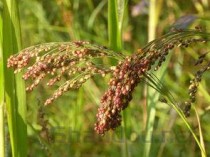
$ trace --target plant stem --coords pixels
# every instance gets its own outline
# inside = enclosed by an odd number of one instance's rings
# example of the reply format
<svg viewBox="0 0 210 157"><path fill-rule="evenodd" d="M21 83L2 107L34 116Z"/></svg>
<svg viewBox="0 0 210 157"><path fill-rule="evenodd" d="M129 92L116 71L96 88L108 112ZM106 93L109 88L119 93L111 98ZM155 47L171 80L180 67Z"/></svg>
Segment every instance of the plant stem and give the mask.
<svg viewBox="0 0 210 157"><path fill-rule="evenodd" d="M121 28L118 22L118 7L117 3L118 4L117 0L108 0L108 30L109 44L110 48L111 48L116 51L118 51L122 49L122 44L121 33L121 29L119 28Z"/></svg>
<svg viewBox="0 0 210 157"><path fill-rule="evenodd" d="M159 93L154 89L150 87L147 87L146 91L147 109L147 118L146 135L145 140L146 142L144 148L144 157L149 157L152 143L152 137L154 125L155 121L156 109L155 107L159 97ZM159 15L159 10L156 9L156 7L159 8L160 8L162 3L159 3L155 0L150 0L149 12L148 37L148 41L151 41L155 39L157 22ZM165 65L157 75L158 78L161 78L163 75L165 71L167 65ZM158 3L158 7L157 6Z"/></svg>
<svg viewBox="0 0 210 157"><path fill-rule="evenodd" d="M193 105L193 108L195 112L198 123L199 132L200 140L200 145L201 149L200 147L201 151L201 155L202 157L206 157L206 153L204 140L202 130L199 116L197 111L195 107Z"/></svg>
<svg viewBox="0 0 210 157"><path fill-rule="evenodd" d="M4 102L3 104L1 100L0 107L0 156L3 157L5 156L5 141L3 140L5 140L4 136L5 138L4 127Z"/></svg>
<svg viewBox="0 0 210 157"><path fill-rule="evenodd" d="M3 42L4 74L4 81L6 106L8 122L12 152L13 157L25 157L27 154L27 143L26 116L25 88L24 83L20 75L21 74L14 76L13 72L6 68L7 59L12 53L17 52L20 48L20 26L18 14L17 4L16 0L3 0Z"/></svg>
<svg viewBox="0 0 210 157"><path fill-rule="evenodd" d="M0 10L0 87L1 85L0 92L0 156L3 157L5 156L5 137L4 128L5 130L4 123L4 74L3 57L3 26L2 28L3 24L2 10ZM1 7L0 9L2 9Z"/></svg>

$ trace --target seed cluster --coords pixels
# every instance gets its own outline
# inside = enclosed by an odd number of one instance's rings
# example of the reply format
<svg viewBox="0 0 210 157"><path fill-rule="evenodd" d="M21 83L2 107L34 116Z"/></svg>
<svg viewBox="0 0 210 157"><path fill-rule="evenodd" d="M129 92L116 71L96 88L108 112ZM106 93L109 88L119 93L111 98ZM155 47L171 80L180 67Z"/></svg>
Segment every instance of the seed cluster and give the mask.
<svg viewBox="0 0 210 157"><path fill-rule="evenodd" d="M115 129L117 127L121 124L121 117L120 112L126 108L131 100L134 89L142 79L148 71L152 69L157 70L162 64L166 60L166 56L169 54L170 50L176 47L188 47L190 44L200 42L205 42L205 40L201 38L195 38L185 39L184 37L180 39L176 37L172 38L181 32L174 32L160 40L160 39L154 41L150 43L142 49L138 49L137 53L134 53L131 57L127 57L123 62L120 62L114 71L113 76L109 83L109 88L102 98L101 101L101 105L96 116L97 117L97 121L95 125L95 129L97 133L103 135L107 131L111 129ZM156 67L152 68L154 64ZM170 38L170 40L167 39Z"/></svg>
<svg viewBox="0 0 210 157"><path fill-rule="evenodd" d="M195 74L194 78L190 81L190 85L188 89L189 96L189 100L187 104L185 105L184 112L186 116L189 116L191 107L191 104L195 102L196 100L196 95L198 88L199 84L201 81L203 75L206 71L210 70L210 62L207 62L207 64L202 66ZM195 64L195 65L202 64L206 56L206 54L202 54L204 55L201 55Z"/></svg>
<svg viewBox="0 0 210 157"><path fill-rule="evenodd" d="M109 88L107 92L104 95L101 100L102 105L101 106L98 110L97 117L97 122L95 125L95 129L98 134L104 134L107 130L116 128L116 127L120 125L121 121L121 117L120 112L127 107L132 98L132 93L135 87L139 82L139 74L143 72L147 68L146 61L144 64L140 63L136 64L134 60L136 59L131 57L127 57L124 62L120 62L116 67L114 71L113 76L109 83Z"/></svg>
<svg viewBox="0 0 210 157"><path fill-rule="evenodd" d="M144 53L139 48L138 52L130 57L128 57L122 62L120 62L114 71L113 76L109 83L109 88L108 90L104 95L101 100L102 105L101 106L98 110L98 112L96 116L97 118L97 123L95 124L95 128L96 132L103 135L105 132L111 129L115 129L117 127L121 124L121 117L120 112L125 109L128 105L132 98L132 94L135 88L144 76L145 73L149 71L154 63L159 59L159 66L163 61L165 57L168 53L161 54L159 50L148 50L149 52L150 53L144 56L143 57ZM165 52L172 48L167 45L164 47L166 47Z"/></svg>
<svg viewBox="0 0 210 157"><path fill-rule="evenodd" d="M45 101L45 105L49 105L56 99L71 89L76 89L78 88L91 77L97 74L104 76L108 73L112 73L112 77L109 83L109 87L101 99L101 105L98 110L97 116L97 121L95 125L95 129L98 134L103 134L110 129L114 129L121 124L121 111L127 107L132 98L132 94L135 88L141 80L146 79L147 83L154 78L149 79L148 71L153 70L158 70L166 59L167 56L172 49L176 47L187 47L190 45L201 42L206 42L206 32L203 32L200 28L195 30L175 30L149 43L143 48L138 50L131 56L125 57L123 54L114 52L104 47L98 46L82 41L59 43L49 43L30 47L23 50L18 54L12 56L8 59L7 66L15 68L15 73L21 71L24 67L29 66L23 75L23 79L27 80L30 79L34 82L25 89L28 91L32 91L44 78L48 78L46 85L50 87L59 82L65 81L60 86L53 94L52 96ZM197 87L203 73L208 70L210 65L209 64L197 72L194 79L192 80L189 88L190 100L185 103L185 108L188 114L192 102L195 102L195 94L197 90ZM116 66L102 64L103 65L96 64L95 59L102 59L105 57L111 57L119 60L119 64ZM202 63L205 56L201 56L195 65Z"/></svg>
<svg viewBox="0 0 210 157"><path fill-rule="evenodd" d="M98 112L96 116L97 118L97 122L95 125L95 129L98 134L102 134L102 135L107 131L111 129L115 129L117 127L121 124L121 117L120 112L126 108L131 100L134 89L136 87L143 77L145 72L149 71L154 63L154 59L159 57L154 55L150 55L145 57L145 58L140 57L138 55L134 54L133 56L129 57L127 57L124 61L119 63L116 67L114 71L113 76L109 83L109 89L104 95L101 100L102 105L101 106L98 110Z"/></svg>
<svg viewBox="0 0 210 157"><path fill-rule="evenodd" d="M21 71L25 66L29 65L34 62L31 66L29 66L23 75L23 79L26 80L30 79L34 82L27 87L26 88L27 91L32 91L46 76L50 77L48 83L47 81L47 86L51 86L60 81L64 81L63 77L67 79L55 92L52 96L45 101L45 105L51 104L51 103L65 92L70 90L78 88L91 77L97 74L104 76L112 71L111 69L106 67L102 67L94 63L94 59L101 59L105 57L110 57L119 58L119 53L117 56L112 52L106 48L90 44L89 42L77 41L76 42L58 43L49 43L41 45L35 46L22 50L19 54L11 56L8 60L7 67L12 67L15 69L15 73ZM123 58L123 54L121 57Z"/></svg>

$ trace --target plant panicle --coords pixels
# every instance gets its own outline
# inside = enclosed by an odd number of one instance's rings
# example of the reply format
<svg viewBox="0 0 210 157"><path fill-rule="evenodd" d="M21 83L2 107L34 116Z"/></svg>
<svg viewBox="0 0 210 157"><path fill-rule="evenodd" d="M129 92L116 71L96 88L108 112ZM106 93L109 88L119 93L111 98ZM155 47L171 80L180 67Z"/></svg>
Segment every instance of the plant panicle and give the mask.
<svg viewBox="0 0 210 157"><path fill-rule="evenodd" d="M97 46L84 41L53 43L48 43L30 47L23 50L18 54L11 56L8 60L7 67L13 67L16 73L20 71L27 66L29 66L23 76L24 80L32 79L33 83L26 88L27 92L32 90L47 76L51 76L46 86L52 86L66 77L66 81L56 90L52 96L45 101L45 105L49 105L51 103L65 92L71 89L77 89L90 78L97 74L103 76L109 73L112 76L109 82L109 87L101 99L101 105L96 116L97 120L95 127L96 132L102 135L107 131L111 129L114 129L121 124L121 111L124 110L132 99L132 94L135 88L139 83L140 81L145 80L147 84L152 86L174 103L174 98L166 88L158 80L155 75L149 72L154 70L158 70L166 59L167 56L171 50L177 47L187 47L197 43L206 43L209 39L210 33L205 32L200 27L193 30L173 30L167 34L149 43L141 49L138 49L137 52L130 56L125 56L121 53L117 53L102 46ZM188 114L190 106L194 99L194 94L197 89L197 84L201 78L202 74L209 69L209 64L195 74L195 78L191 83L189 89L190 99L185 108ZM102 59L105 57L110 57L120 61L116 66L104 64L98 64L93 61L96 59ZM206 55L202 55L199 59L196 65L202 63Z"/></svg>

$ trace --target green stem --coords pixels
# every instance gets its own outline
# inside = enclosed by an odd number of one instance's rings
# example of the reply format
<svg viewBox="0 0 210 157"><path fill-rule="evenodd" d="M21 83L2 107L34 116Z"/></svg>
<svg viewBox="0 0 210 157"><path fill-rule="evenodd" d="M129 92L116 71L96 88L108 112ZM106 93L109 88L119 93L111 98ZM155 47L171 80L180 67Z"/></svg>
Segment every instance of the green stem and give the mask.
<svg viewBox="0 0 210 157"><path fill-rule="evenodd" d="M155 14L156 16L156 0L150 0L149 13L149 23L148 30L149 28L148 33L148 40L149 42L155 39L156 29L157 20Z"/></svg>
<svg viewBox="0 0 210 157"><path fill-rule="evenodd" d="M120 29L121 27L118 22L118 5L117 0L108 0L108 30L109 44L110 48L111 48L116 51L121 50L122 48L121 29L120 31Z"/></svg>
<svg viewBox="0 0 210 157"><path fill-rule="evenodd" d="M176 111L182 119L187 127L189 129L193 136L196 142L200 149L203 156L206 157L205 149L203 147L199 141L193 130L187 120L184 114L183 113L177 106L170 102L170 104ZM193 107L195 110L194 106Z"/></svg>
<svg viewBox="0 0 210 157"><path fill-rule="evenodd" d="M0 87L1 85L0 92L0 156L3 157L5 156L5 138L4 127L5 129L4 124L4 74L3 57L3 26L2 28L3 23L2 14L2 10L0 10ZM0 9L2 9L1 7Z"/></svg>
<svg viewBox="0 0 210 157"><path fill-rule="evenodd" d="M0 105L0 156L3 157L5 156L5 141L3 140L5 140L4 136L5 138L4 127L4 103L1 102Z"/></svg>
<svg viewBox="0 0 210 157"><path fill-rule="evenodd" d="M20 50L20 26L18 14L17 2L14 0L3 0L3 41L4 75L5 84L4 82L6 106L8 122L12 152L13 157L25 157L27 154L27 140L26 119L26 111L25 92L25 88L24 83L20 75L14 76L13 72L6 68L7 59L11 54Z"/></svg>
<svg viewBox="0 0 210 157"><path fill-rule="evenodd" d="M199 133L200 138L200 142L198 143L200 143L201 155L202 157L206 157L206 153L204 140L202 131L201 126L200 119L197 111L195 107L193 105L193 108L195 112L198 123Z"/></svg>
<svg viewBox="0 0 210 157"><path fill-rule="evenodd" d="M156 104L159 98L159 93L154 89L150 87L147 87L146 92L147 97L147 121L145 141L148 141L145 143L144 150L144 157L149 157L152 143L152 135L154 127L156 111ZM148 41L151 41L155 39L156 32L157 22L159 15L159 10L156 9L159 8L161 8L161 3L159 3L157 8L157 1L155 0L150 0L149 12L148 37ZM168 65L165 65L158 74L157 77L160 78L162 77L165 72L166 66Z"/></svg>

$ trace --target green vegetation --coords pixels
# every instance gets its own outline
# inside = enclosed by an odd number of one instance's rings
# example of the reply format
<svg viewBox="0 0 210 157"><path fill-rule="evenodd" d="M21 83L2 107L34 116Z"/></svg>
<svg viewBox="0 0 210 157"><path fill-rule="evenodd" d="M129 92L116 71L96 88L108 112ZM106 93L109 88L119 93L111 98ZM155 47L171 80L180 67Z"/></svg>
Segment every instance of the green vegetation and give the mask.
<svg viewBox="0 0 210 157"><path fill-rule="evenodd" d="M18 14L17 5L16 1L10 1L4 0L2 3L3 6L1 12L1 20L2 18L1 27L1 84L1 109L4 110L4 106L6 107L6 111L4 116L4 111L1 112L1 117L7 117L8 126L10 134L10 142L12 150L12 155L21 157L22 156L26 156L27 152L27 136L26 113L25 90L24 82L22 79L20 74L14 76L13 72L10 71L6 66L7 62L7 58L12 54L20 50L20 42L21 38L20 33L20 27ZM2 152L6 152L4 147L1 147ZM4 126L2 129L2 135L4 131ZM4 121L0 122L4 124ZM5 137L2 139L6 139Z"/></svg>
<svg viewBox="0 0 210 157"><path fill-rule="evenodd" d="M16 157L35 156L45 157L70 156L80 157L85 156L122 156L126 157L133 156L156 157L169 156L178 157L183 156L196 157L200 156L205 157L210 156L210 128L209 124L210 114L209 104L210 100L209 80L210 58L209 52L210 46L210 5L208 0L203 0L198 2L192 1L135 0L131 1L125 0L80 1L76 0L23 0L19 1L11 0L1 0L0 5L0 122L0 156L12 156ZM27 97L26 95L24 82L26 82Z"/></svg>

